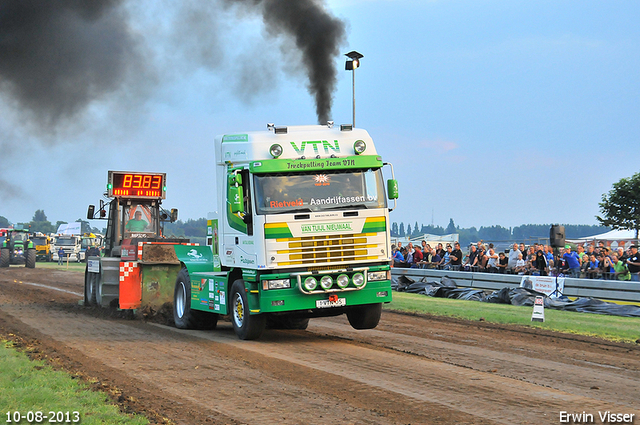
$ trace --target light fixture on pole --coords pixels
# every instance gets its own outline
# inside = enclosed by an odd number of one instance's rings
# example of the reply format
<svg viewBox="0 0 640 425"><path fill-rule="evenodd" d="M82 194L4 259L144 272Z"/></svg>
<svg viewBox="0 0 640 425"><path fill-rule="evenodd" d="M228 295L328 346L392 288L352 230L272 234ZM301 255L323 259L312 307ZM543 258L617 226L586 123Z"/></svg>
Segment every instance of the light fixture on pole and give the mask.
<svg viewBox="0 0 640 425"><path fill-rule="evenodd" d="M352 87L353 109L353 118L352 125L355 129L355 70L359 67L360 63L360 59L363 58L363 55L356 51L352 51L344 55L350 59L346 63L345 68L347 71L352 70Z"/></svg>

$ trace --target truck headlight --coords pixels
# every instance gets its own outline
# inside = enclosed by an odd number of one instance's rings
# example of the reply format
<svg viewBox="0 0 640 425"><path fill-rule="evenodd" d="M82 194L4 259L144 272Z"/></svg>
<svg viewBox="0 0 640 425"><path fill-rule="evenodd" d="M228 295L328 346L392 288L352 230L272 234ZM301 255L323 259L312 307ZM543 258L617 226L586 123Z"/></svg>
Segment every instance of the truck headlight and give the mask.
<svg viewBox="0 0 640 425"><path fill-rule="evenodd" d="M390 276L389 275L390 271L369 271L367 274L367 280L370 281L377 281L390 280Z"/></svg>
<svg viewBox="0 0 640 425"><path fill-rule="evenodd" d="M357 140L354 144L354 150L357 155L359 155L363 153L366 149L366 145L364 141L360 140Z"/></svg>
<svg viewBox="0 0 640 425"><path fill-rule="evenodd" d="M306 278L304 282L304 288L309 291L312 291L316 289L318 283L316 279L314 277L310 276Z"/></svg>
<svg viewBox="0 0 640 425"><path fill-rule="evenodd" d="M281 145L277 144L273 144L270 148L270 154L274 157L272 158L277 158L282 155L283 151L283 149Z"/></svg>
<svg viewBox="0 0 640 425"><path fill-rule="evenodd" d="M333 284L333 280L330 275L326 275L321 278L320 285L323 289L327 290L330 289Z"/></svg>
<svg viewBox="0 0 640 425"><path fill-rule="evenodd" d="M291 286L290 281L291 280L287 278L285 279L278 279L266 280L262 280L263 288L263 290L279 289L283 289L290 288Z"/></svg>
<svg viewBox="0 0 640 425"><path fill-rule="evenodd" d="M349 282L349 278L346 274L342 274L338 276L337 281L337 285L342 289L346 288L348 286Z"/></svg>
<svg viewBox="0 0 640 425"><path fill-rule="evenodd" d="M359 288L362 287L365 283L364 275L361 273L357 273L353 275L353 282L355 286Z"/></svg>

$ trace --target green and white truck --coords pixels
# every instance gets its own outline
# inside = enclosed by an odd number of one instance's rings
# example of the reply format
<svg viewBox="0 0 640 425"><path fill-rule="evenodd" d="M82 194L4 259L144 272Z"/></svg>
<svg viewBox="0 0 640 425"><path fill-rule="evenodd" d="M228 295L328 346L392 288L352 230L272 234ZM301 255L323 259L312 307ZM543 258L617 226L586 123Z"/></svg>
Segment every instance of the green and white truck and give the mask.
<svg viewBox="0 0 640 425"><path fill-rule="evenodd" d="M120 295L127 291L126 308L142 308L145 304L166 301L170 283L175 325L180 328L215 328L219 317L228 315L239 339L257 339L267 326L274 328L305 329L310 318L345 314L355 330L375 328L380 320L382 304L391 301L389 211L386 198L397 200L397 182L392 178L385 183L381 170L387 165L393 178L393 168L382 161L369 134L365 130L344 126L335 127L330 123L326 126L268 127L266 131L226 134L215 138L215 176L211 176L217 189L218 213L211 214L208 221L208 237L206 246L189 245L154 239L142 244L137 238L137 257L129 252L124 269L132 272L120 279ZM130 302L131 282L134 292L140 292L140 301ZM88 266L95 274L90 280L95 282L100 272L90 260ZM117 204L124 205L139 201L121 198ZM91 283L92 291L100 291L99 285ZM132 260L137 270L128 269Z"/></svg>

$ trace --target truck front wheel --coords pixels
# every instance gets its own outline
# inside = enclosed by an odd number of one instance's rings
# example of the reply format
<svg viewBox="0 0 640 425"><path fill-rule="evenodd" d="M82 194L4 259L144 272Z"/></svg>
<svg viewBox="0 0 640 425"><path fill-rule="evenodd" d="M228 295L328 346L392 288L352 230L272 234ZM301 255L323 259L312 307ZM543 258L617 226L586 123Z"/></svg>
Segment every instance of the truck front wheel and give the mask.
<svg viewBox="0 0 640 425"><path fill-rule="evenodd" d="M27 249L26 254L25 262L25 266L28 268L35 268L36 262L36 250L34 249Z"/></svg>
<svg viewBox="0 0 640 425"><path fill-rule="evenodd" d="M266 323L266 318L264 314L251 315L249 311L249 304L243 280L239 279L234 282L231 289L231 315L233 327L236 334L241 340L251 340L259 338L265 329Z"/></svg>
<svg viewBox="0 0 640 425"><path fill-rule="evenodd" d="M362 330L375 328L378 324L381 316L382 304L378 303L379 304L369 304L350 308L346 313L350 324L355 329Z"/></svg>
<svg viewBox="0 0 640 425"><path fill-rule="evenodd" d="M88 270L85 270L85 277L84 300L84 306L91 306L97 304L96 293L96 281L99 277L99 275L95 273L88 272Z"/></svg>
<svg viewBox="0 0 640 425"><path fill-rule="evenodd" d="M191 309L191 284L189 275L187 269L183 268L177 275L174 293L173 312L174 322L177 328L184 329L216 329L218 318L218 314L205 312Z"/></svg>
<svg viewBox="0 0 640 425"><path fill-rule="evenodd" d="M9 267L10 263L10 250L7 248L5 248L0 250L0 267Z"/></svg>

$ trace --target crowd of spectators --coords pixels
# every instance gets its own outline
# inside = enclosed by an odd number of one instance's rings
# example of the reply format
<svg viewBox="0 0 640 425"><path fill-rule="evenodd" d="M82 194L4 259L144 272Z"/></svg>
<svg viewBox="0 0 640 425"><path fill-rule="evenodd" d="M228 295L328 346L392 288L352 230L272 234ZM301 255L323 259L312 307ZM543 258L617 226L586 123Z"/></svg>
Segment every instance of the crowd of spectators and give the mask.
<svg viewBox="0 0 640 425"><path fill-rule="evenodd" d="M424 241L419 245L409 242L405 248L401 243L392 246L392 267L431 268L436 269L544 276L561 274L565 276L580 278L632 281L640 282L640 257L637 246L633 245L626 251L621 247L614 251L600 243L597 247L593 244L589 244L586 249L579 244L575 252L570 244L555 251L551 246L535 243L527 248L524 243L514 243L511 249L496 253L492 242L487 245L480 241L476 244L471 245L467 254L463 254L458 243L444 245L439 242L436 247L432 247Z"/></svg>

